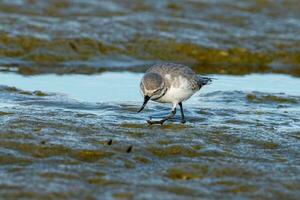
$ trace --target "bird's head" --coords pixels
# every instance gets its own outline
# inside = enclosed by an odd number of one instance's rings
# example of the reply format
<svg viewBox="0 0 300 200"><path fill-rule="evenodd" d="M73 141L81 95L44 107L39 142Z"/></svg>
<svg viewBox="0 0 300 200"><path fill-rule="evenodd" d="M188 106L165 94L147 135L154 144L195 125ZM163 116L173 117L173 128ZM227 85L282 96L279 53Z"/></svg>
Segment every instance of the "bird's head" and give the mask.
<svg viewBox="0 0 300 200"><path fill-rule="evenodd" d="M153 100L159 99L164 93L166 89L165 87L165 83L163 79L160 74L154 73L146 73L143 77L140 84L141 93L143 94L144 98L144 102L142 106L138 112L140 112L143 110L147 103L150 99Z"/></svg>

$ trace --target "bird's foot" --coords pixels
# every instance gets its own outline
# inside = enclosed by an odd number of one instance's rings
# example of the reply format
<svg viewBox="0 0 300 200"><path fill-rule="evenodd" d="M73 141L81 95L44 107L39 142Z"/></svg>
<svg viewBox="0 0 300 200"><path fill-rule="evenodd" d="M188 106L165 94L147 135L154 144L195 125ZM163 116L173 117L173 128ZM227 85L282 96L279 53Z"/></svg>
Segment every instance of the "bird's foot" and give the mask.
<svg viewBox="0 0 300 200"><path fill-rule="evenodd" d="M186 121L187 120L183 119L181 121L182 124L186 123Z"/></svg>
<svg viewBox="0 0 300 200"><path fill-rule="evenodd" d="M152 125L157 124L164 125L162 124L166 121L164 120L159 120L157 121L153 120L149 119L151 120L147 120L148 125Z"/></svg>

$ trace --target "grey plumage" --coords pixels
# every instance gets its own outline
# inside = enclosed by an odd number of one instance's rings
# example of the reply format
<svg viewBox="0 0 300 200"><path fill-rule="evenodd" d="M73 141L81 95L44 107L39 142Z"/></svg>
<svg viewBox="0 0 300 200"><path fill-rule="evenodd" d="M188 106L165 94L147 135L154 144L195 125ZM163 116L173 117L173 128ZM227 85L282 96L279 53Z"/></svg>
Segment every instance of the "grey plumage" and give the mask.
<svg viewBox="0 0 300 200"><path fill-rule="evenodd" d="M155 73L147 73L143 78L143 83L142 81L143 87L144 87L149 90L153 90L157 88L162 84L163 80L161 76L159 74Z"/></svg>
<svg viewBox="0 0 300 200"><path fill-rule="evenodd" d="M204 84L201 84L204 82L199 82L198 76L195 73L195 72L188 67L181 64L169 63L166 63L162 64L158 64L154 65L146 71L146 74L151 72L160 74L163 78L166 74L168 74L172 75L171 80L167 80L166 82L168 87L171 84L170 81L174 80L175 77L181 76L189 80L189 83L192 90L199 90L202 86Z"/></svg>
<svg viewBox="0 0 300 200"><path fill-rule="evenodd" d="M142 111L149 100L150 100L162 103L172 103L173 106L171 114L161 120L157 121L152 121L150 120L146 121L150 124L163 124L167 120L171 118L175 115L176 111L176 106L179 105L181 110L182 120L183 124L185 122L182 104L182 102L188 99L205 85L209 84L212 80L211 78L199 76L190 68L186 66L180 64L168 63L158 64L154 65L147 70L141 81L140 88L144 96L144 102L142 106L138 112Z"/></svg>

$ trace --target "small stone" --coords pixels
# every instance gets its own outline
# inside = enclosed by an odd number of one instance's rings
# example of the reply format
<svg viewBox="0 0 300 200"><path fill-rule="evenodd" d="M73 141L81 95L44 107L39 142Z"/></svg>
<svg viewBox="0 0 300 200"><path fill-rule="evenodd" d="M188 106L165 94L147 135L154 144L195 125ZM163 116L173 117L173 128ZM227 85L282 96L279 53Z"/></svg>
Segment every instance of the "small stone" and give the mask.
<svg viewBox="0 0 300 200"><path fill-rule="evenodd" d="M130 145L126 151L128 153L130 153L132 150L133 146L131 144L131 147Z"/></svg>

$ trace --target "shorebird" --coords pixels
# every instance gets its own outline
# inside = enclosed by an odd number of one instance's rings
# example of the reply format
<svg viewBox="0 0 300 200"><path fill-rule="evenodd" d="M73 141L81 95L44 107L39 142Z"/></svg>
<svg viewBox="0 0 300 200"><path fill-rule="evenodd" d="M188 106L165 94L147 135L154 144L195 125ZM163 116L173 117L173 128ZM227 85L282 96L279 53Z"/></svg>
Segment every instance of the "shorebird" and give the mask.
<svg viewBox="0 0 300 200"><path fill-rule="evenodd" d="M181 112L181 123L186 123L184 115L182 102L188 99L205 85L211 82L212 80L211 78L198 76L192 69L186 66L180 64L168 63L158 64L154 65L147 70L142 79L140 85L140 90L144 97L144 101L142 107L138 111L138 113L142 111L146 105L149 100L150 100L162 103L172 103L172 110L170 114L160 120L147 120L149 125L156 124L162 124L166 121L172 118L176 113L176 106L179 105Z"/></svg>

